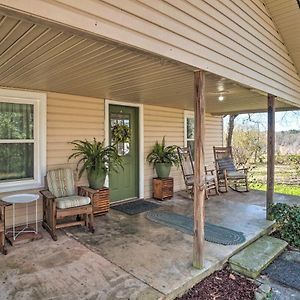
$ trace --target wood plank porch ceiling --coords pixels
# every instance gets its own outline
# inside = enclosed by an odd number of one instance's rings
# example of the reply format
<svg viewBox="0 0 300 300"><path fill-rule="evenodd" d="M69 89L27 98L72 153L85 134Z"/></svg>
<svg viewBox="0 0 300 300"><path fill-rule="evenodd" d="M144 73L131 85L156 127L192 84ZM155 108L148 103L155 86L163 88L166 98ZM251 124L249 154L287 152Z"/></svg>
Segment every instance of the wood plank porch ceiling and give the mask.
<svg viewBox="0 0 300 300"><path fill-rule="evenodd" d="M0 13L0 86L14 88L48 91L141 103L193 110L193 71L190 67L167 60L138 50L115 44L84 34L70 32L64 28L53 27L48 25L25 19L17 18ZM267 99L265 95L229 80L207 72L206 104L206 111L213 114L223 114L237 112L244 112L265 111L267 107ZM277 109L292 109L292 106L282 101L277 101ZM221 94L225 97L224 101L220 102L218 98Z"/></svg>

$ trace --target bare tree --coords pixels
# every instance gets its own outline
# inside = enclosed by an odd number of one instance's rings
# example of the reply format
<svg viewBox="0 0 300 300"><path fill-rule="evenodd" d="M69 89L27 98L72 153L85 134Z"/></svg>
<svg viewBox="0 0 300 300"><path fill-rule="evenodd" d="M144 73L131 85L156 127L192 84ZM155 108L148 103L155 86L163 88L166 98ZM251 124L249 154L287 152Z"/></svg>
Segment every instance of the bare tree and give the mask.
<svg viewBox="0 0 300 300"><path fill-rule="evenodd" d="M234 127L234 122L236 118L239 115L237 114L233 115L230 115L229 118L228 124L227 141L227 147L231 147L232 146L232 142Z"/></svg>

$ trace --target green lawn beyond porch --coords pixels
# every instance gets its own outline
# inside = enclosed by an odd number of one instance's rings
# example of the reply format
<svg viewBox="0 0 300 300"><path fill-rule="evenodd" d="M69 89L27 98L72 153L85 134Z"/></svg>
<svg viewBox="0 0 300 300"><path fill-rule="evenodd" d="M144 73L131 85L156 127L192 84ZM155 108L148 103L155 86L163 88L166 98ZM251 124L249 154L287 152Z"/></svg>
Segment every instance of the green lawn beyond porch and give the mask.
<svg viewBox="0 0 300 300"><path fill-rule="evenodd" d="M277 184L276 184L274 188L276 193L279 193L289 195L300 196L300 186L298 185ZM266 191L267 184L257 183L251 183L250 186L251 189L258 190Z"/></svg>

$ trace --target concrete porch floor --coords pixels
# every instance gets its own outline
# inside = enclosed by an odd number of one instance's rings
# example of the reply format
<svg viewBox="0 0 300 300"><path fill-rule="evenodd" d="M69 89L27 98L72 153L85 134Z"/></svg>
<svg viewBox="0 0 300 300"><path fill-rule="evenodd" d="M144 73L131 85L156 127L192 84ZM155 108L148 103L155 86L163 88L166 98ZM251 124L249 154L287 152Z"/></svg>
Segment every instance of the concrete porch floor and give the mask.
<svg viewBox="0 0 300 300"><path fill-rule="evenodd" d="M264 193L251 192L246 194L242 194L230 192L219 197L211 197L206 203L206 221L243 232L247 240L244 244L232 246L224 246L205 242L205 267L201 270L194 269L191 264L192 254L192 236L183 233L171 228L146 220L144 213L132 216L111 209L108 215L96 218L96 231L94 235L75 228L78 237L89 244L88 248L70 236L60 232L58 241L54 242L45 231L43 239L33 242L8 248L9 252L7 256L0 255L0 299L155 299L164 298L171 299L220 267L231 256L247 244L268 230L273 223L265 220L265 208L257 205L251 205L247 199L254 199L262 205L264 198ZM194 202L177 195L173 199L161 202L160 210L166 210L188 215L192 215Z"/></svg>

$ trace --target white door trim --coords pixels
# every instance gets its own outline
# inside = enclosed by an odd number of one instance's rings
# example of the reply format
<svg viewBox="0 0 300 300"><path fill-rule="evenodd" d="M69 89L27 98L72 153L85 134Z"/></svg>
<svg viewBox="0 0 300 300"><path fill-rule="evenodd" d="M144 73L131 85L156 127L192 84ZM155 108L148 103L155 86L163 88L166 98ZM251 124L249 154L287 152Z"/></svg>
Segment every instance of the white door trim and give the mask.
<svg viewBox="0 0 300 300"><path fill-rule="evenodd" d="M143 199L144 197L144 109L143 104L132 103L115 101L107 99L105 99L105 122L104 126L105 134L105 145L107 146L109 143L109 105L116 105L133 107L137 107L139 110L139 198ZM108 178L107 176L107 180L106 184L109 186Z"/></svg>
<svg viewBox="0 0 300 300"><path fill-rule="evenodd" d="M184 111L184 147L187 147L187 118L194 118L194 113L193 111L185 110Z"/></svg>

